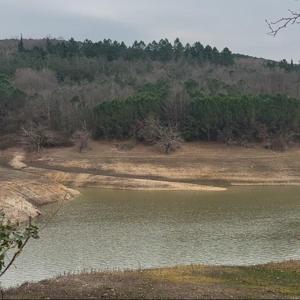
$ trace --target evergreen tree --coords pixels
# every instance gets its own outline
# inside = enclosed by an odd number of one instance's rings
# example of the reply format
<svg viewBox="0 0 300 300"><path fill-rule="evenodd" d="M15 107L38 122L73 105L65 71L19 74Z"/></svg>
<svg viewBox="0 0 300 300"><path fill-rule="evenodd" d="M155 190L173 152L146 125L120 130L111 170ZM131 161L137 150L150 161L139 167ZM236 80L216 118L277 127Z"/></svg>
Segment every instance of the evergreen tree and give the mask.
<svg viewBox="0 0 300 300"><path fill-rule="evenodd" d="M174 47L173 45L174 52L174 56L175 60L177 60L183 56L184 52L184 47L179 38L176 38L174 42Z"/></svg>
<svg viewBox="0 0 300 300"><path fill-rule="evenodd" d="M211 46L207 45L204 50L204 57L206 60L211 61L213 56L213 51Z"/></svg>
<svg viewBox="0 0 300 300"><path fill-rule="evenodd" d="M18 51L20 52L24 52L25 50L24 46L23 37L21 33L20 41L18 43Z"/></svg>
<svg viewBox="0 0 300 300"><path fill-rule="evenodd" d="M230 65L234 63L232 52L226 47L225 47L221 53L220 58L220 63L224 65Z"/></svg>
<svg viewBox="0 0 300 300"><path fill-rule="evenodd" d="M200 61L204 60L204 47L200 42L196 42L196 44L195 42L191 49L191 53L192 57Z"/></svg>
<svg viewBox="0 0 300 300"><path fill-rule="evenodd" d="M217 48L215 46L212 51L212 61L213 63L218 64L220 60L220 54Z"/></svg>

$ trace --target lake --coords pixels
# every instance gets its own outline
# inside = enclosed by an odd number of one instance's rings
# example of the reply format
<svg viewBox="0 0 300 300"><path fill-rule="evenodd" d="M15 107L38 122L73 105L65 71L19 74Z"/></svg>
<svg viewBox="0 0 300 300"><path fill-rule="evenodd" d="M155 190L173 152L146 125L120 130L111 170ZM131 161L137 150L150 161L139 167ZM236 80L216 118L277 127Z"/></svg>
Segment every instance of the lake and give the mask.
<svg viewBox="0 0 300 300"><path fill-rule="evenodd" d="M83 189L80 197L64 204L50 221L48 217L55 212L60 204L54 204L43 208L48 224L40 233L41 238L36 241L31 241L17 261L16 266L10 270L2 280L2 285L6 287L29 281L35 281L56 276L63 273L94 269L101 270L114 270L161 267L183 264L212 264L241 265L257 264L292 259L300 259L300 187L233 187L225 192L155 192L95 189Z"/></svg>

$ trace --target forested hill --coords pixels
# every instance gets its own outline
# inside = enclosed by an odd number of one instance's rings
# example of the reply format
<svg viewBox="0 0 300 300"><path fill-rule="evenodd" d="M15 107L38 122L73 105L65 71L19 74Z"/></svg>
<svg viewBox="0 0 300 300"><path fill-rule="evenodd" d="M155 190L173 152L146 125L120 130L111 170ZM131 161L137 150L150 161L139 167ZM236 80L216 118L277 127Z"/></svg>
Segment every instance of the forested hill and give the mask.
<svg viewBox="0 0 300 300"><path fill-rule="evenodd" d="M292 62L288 62L284 59L279 62L251 57L246 55L234 54L227 48L220 50L209 45L203 45L199 42L183 45L178 38L172 44L166 39L146 44L142 41L134 42L132 46L127 46L122 42L112 41L108 39L94 43L88 40L77 42L72 38L68 41L44 39L40 40L20 40L0 40L0 73L13 77L18 69L30 68L34 70L48 69L54 72L55 76L59 83L81 84L85 82L95 82L99 81L112 84L117 95L124 86L132 90L142 84L159 80L167 80L174 85L190 80L195 80L206 94L227 94L240 93L263 94L284 94L295 97L300 97L299 83L300 79L300 67ZM109 95L103 97L114 97L114 94Z"/></svg>
<svg viewBox="0 0 300 300"><path fill-rule="evenodd" d="M140 131L146 126L145 119L164 127L175 128L185 140L257 140L278 137L287 139L291 136L297 136L299 127L300 67L292 62L283 61L279 62L234 54L228 48L220 49L199 43L183 45L178 38L172 43L165 39L147 44L141 41L129 46L122 42L107 40L96 42L88 41L78 42L73 39L67 41L50 39L34 40L21 40L0 40L0 118L1 134L19 132L22 126L38 126L71 135L85 123L95 138L121 138L140 137Z"/></svg>

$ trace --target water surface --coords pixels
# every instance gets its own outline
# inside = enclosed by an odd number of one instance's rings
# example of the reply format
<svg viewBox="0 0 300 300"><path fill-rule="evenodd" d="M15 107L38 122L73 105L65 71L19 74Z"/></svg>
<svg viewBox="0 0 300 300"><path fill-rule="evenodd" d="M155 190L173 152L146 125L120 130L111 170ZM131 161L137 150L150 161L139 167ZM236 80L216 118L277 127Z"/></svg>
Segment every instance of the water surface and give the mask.
<svg viewBox="0 0 300 300"><path fill-rule="evenodd" d="M44 279L68 272L95 269L99 270L172 266L180 264L209 264L246 265L293 259L300 259L300 240L295 237L300 236L300 187L236 187L220 193L208 192L156 192L91 189L83 189L81 197L64 205L41 233L41 238L30 243L16 263L16 268L11 269L3 279L2 284L6 286ZM43 208L48 216L56 210L59 205L56 204Z"/></svg>

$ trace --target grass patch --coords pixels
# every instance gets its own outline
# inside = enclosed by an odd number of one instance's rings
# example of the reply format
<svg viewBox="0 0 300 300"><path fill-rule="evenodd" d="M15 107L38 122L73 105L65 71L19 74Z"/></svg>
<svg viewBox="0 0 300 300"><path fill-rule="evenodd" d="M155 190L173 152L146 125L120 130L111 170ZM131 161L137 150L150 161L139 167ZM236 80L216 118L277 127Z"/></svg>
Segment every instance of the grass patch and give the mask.
<svg viewBox="0 0 300 300"><path fill-rule="evenodd" d="M216 277L222 278L226 284L249 287L257 289L264 288L262 289L267 289L275 293L279 293L291 295L296 296L300 296L300 274L298 271L272 268L265 266L256 266L252 267L238 267L237 272L234 268L234 273L232 270L223 272L220 276L216 275Z"/></svg>
<svg viewBox="0 0 300 300"><path fill-rule="evenodd" d="M293 297L300 296L300 267L291 264L288 268L285 264L268 264L270 265L243 267L205 266L199 266L195 265L146 271L146 273L151 279L161 281L166 281L178 284L184 284L184 283L200 285L214 285L218 284L233 288L234 289L245 289L263 293L268 292L278 295L290 296Z"/></svg>
<svg viewBox="0 0 300 300"><path fill-rule="evenodd" d="M198 265L192 265L190 266L182 266L171 268L158 269L146 271L146 273L151 279L156 280L162 280L180 284L181 283L204 284L212 284L221 283L224 281L220 278L216 278L210 275L206 272L206 267Z"/></svg>

